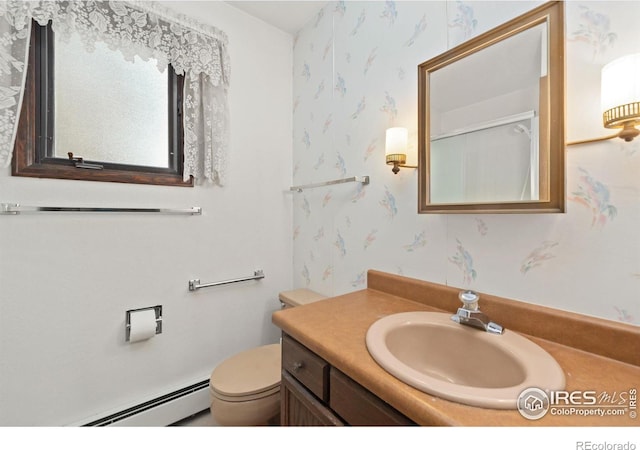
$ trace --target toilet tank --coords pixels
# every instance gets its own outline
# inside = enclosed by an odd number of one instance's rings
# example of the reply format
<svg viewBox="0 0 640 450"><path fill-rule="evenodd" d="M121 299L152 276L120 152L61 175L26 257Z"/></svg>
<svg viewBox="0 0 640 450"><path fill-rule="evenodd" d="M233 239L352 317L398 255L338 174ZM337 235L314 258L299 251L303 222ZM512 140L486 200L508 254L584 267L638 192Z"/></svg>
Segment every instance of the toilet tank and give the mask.
<svg viewBox="0 0 640 450"><path fill-rule="evenodd" d="M326 299L327 297L314 291L304 288L300 288L302 289L297 289L288 291L284 291L279 293L279 298L282 304L283 308L289 307L293 307L302 305L314 302L319 300Z"/></svg>

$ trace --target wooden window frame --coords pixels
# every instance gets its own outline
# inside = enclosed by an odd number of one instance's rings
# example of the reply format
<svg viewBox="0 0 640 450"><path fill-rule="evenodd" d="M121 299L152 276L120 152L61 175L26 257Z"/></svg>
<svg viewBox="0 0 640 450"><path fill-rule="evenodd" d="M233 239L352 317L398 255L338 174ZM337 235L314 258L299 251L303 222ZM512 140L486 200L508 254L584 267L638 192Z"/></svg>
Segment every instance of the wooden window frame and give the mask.
<svg viewBox="0 0 640 450"><path fill-rule="evenodd" d="M103 168L99 170L78 168L71 159L57 158L53 155L53 131L54 111L53 74L54 42L51 24L43 27L34 22L32 28L25 90L12 161L12 176L79 180L191 187L195 184L192 176L188 181L183 181L183 150L184 136L182 115L184 76L178 76L169 64L168 71L169 114L168 120L169 130L169 168L163 168L112 163L85 160L86 163L100 164Z"/></svg>

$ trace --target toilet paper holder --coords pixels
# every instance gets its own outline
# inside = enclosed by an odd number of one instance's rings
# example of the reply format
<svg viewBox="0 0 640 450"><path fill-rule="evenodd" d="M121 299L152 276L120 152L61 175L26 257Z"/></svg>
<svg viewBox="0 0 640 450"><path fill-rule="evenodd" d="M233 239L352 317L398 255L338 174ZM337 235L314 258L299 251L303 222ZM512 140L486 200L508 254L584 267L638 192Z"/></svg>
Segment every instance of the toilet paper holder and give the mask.
<svg viewBox="0 0 640 450"><path fill-rule="evenodd" d="M162 305L155 305L157 306L127 310L126 313L125 327L126 329L126 342L130 341L131 325L131 313L139 311L150 310L154 310L156 319L156 327L155 334L162 334Z"/></svg>

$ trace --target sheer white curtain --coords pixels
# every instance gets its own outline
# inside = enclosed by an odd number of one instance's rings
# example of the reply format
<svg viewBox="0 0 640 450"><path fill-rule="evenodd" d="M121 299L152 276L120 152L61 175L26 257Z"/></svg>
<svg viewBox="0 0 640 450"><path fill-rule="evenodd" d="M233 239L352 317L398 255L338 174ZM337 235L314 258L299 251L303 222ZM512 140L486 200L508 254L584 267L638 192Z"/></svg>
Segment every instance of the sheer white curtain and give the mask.
<svg viewBox="0 0 640 450"><path fill-rule="evenodd" d="M73 33L78 34L88 50L92 49L96 42L103 41L111 48L120 50L125 58L131 60L137 55L144 60L155 58L158 62L158 69L163 71L169 63L178 74L185 74L184 101L184 120L185 142L184 180L193 175L198 183L206 181L220 185L224 184L228 138L228 115L227 92L229 84L229 61L226 35L218 29L204 25L149 2L93 1L10 1L0 1L0 166L6 167L10 164L21 103L27 66L27 54L32 19L45 26L51 20L53 31L64 38Z"/></svg>

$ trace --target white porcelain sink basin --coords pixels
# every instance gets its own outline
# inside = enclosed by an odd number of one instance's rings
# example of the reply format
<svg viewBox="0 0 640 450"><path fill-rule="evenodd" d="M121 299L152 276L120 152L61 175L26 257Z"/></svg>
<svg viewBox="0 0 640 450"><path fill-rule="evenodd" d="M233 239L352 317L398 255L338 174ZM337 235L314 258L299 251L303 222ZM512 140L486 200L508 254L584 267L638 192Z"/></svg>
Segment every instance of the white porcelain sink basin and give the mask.
<svg viewBox="0 0 640 450"><path fill-rule="evenodd" d="M456 402L485 408L506 409L516 409L518 397L522 391L530 387L535 387L545 390L560 390L565 388L565 373L551 355L535 343L508 329L500 336L453 322L450 314L418 311L394 314L380 319L370 326L366 336L367 349L375 361L388 372L409 385L424 392Z"/></svg>

